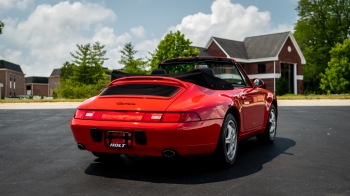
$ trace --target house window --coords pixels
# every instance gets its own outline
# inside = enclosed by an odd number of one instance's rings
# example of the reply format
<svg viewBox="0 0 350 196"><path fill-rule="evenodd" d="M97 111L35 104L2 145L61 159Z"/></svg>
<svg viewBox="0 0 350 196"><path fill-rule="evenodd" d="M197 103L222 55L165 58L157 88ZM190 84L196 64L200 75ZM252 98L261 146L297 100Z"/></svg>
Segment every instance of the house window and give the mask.
<svg viewBox="0 0 350 196"><path fill-rule="evenodd" d="M258 64L258 73L266 73L266 65L264 64Z"/></svg>
<svg viewBox="0 0 350 196"><path fill-rule="evenodd" d="M10 96L11 96L12 82L12 73L10 73Z"/></svg>

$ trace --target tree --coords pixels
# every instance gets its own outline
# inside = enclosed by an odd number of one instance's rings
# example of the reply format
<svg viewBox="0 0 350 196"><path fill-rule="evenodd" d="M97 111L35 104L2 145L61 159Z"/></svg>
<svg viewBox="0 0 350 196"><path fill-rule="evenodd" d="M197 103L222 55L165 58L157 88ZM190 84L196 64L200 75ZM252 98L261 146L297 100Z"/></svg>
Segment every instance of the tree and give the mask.
<svg viewBox="0 0 350 196"><path fill-rule="evenodd" d="M125 44L123 49L119 51L122 53L121 60L117 62L124 65L123 71L127 73L142 74L146 73L146 63L148 63L141 58L139 58L135 59L134 55L138 52L135 50L134 51L134 47L131 42Z"/></svg>
<svg viewBox="0 0 350 196"><path fill-rule="evenodd" d="M106 46L100 45L99 42L95 42L91 47L91 44L79 45L77 43L78 50L75 54L71 53L71 56L75 59L71 62L76 66L73 66L73 75L69 78L79 83L90 84L96 84L100 80L105 79L105 74L103 70L102 66L105 60L108 60L108 58L104 58L106 51L102 49Z"/></svg>
<svg viewBox="0 0 350 196"><path fill-rule="evenodd" d="M166 34L164 38L159 44L157 48L154 52L155 53L151 53L150 64L151 68L154 69L158 68L159 63L160 63L164 60L172 58L183 57L192 56L196 56L199 54L199 50L190 46L192 43L189 39L185 39L185 35L178 31L174 33L171 30L170 33Z"/></svg>
<svg viewBox="0 0 350 196"><path fill-rule="evenodd" d="M0 23L0 34L2 34L2 30L5 25L4 24L1 20Z"/></svg>
<svg viewBox="0 0 350 196"><path fill-rule="evenodd" d="M65 62L61 68L60 79L60 81L65 81L72 76L73 76L73 70L75 67L76 66L72 63L69 63L68 61L66 62Z"/></svg>
<svg viewBox="0 0 350 196"><path fill-rule="evenodd" d="M350 92L350 39L346 39L342 44L338 43L331 51L331 59L328 63L328 67L326 69L324 74L321 74L321 86L320 84L321 89L327 91L327 93L346 93Z"/></svg>
<svg viewBox="0 0 350 196"><path fill-rule="evenodd" d="M103 50L105 46L100 44L99 42L95 42L92 46L91 44L79 45L77 44L78 51L71 54L73 58L72 63L66 62L63 65L61 69L61 74L60 89L54 89L55 97L74 98L87 98L99 94L106 86L109 82L109 79L107 79L106 74L107 70L102 67L105 60L109 58L105 58L106 50Z"/></svg>
<svg viewBox="0 0 350 196"><path fill-rule="evenodd" d="M320 82L320 74L324 72L331 57L329 53L332 47L334 47L336 43L341 43L350 36L350 0L300 0L296 9L298 12L299 19L296 23L294 35L306 59L307 63L303 68L304 80L304 87L305 91L318 91Z"/></svg>
<svg viewBox="0 0 350 196"><path fill-rule="evenodd" d="M97 81L96 82L105 78L105 71L102 66L105 63L103 62L109 59L104 57L107 51L105 50L103 50L105 46L106 45L100 45L100 43L99 42L95 42L95 43L92 47L91 53L91 57L92 61L91 61L93 69L93 73L95 73L91 76L93 77L93 81Z"/></svg>

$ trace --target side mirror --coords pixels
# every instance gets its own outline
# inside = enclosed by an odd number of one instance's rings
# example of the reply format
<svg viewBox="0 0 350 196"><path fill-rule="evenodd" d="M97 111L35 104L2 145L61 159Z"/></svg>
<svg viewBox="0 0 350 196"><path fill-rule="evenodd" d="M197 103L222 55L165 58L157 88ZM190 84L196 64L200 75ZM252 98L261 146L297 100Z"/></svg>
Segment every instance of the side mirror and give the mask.
<svg viewBox="0 0 350 196"><path fill-rule="evenodd" d="M251 80L255 88L256 87L267 89L266 88L266 86L263 80L258 78L255 78Z"/></svg>

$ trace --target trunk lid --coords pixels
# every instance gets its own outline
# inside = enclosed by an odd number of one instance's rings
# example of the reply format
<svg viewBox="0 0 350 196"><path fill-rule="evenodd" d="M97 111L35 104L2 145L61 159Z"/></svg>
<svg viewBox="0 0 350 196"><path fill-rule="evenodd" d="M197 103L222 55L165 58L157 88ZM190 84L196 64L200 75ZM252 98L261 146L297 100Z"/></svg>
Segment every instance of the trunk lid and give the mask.
<svg viewBox="0 0 350 196"><path fill-rule="evenodd" d="M162 112L166 110L172 102L173 102L188 88L188 84L174 78L147 76L135 76L131 77L123 78L112 81L101 94L88 104L86 109L120 111L153 111Z"/></svg>

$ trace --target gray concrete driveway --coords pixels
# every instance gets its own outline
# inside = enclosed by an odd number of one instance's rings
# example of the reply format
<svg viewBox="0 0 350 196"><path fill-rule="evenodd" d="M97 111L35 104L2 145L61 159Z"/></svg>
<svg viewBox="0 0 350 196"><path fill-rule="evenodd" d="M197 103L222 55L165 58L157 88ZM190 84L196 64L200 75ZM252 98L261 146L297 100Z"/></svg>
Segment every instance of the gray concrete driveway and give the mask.
<svg viewBox="0 0 350 196"><path fill-rule="evenodd" d="M238 156L235 164L232 168L223 170L218 168L211 156L203 156L185 157L175 160L151 157L131 156L123 156L110 161L104 161L97 158L87 151L78 150L72 135L69 124L75 110L72 104L71 109L5 109L3 104L0 109L0 195L139 195L274 195L278 196L289 195L350 195L350 120L350 106L312 106L308 107L290 106L279 107L279 114L277 136L275 143L271 145L259 145L254 137L239 143Z"/></svg>

